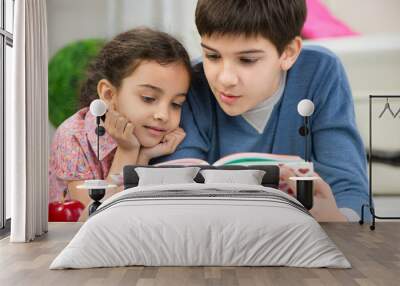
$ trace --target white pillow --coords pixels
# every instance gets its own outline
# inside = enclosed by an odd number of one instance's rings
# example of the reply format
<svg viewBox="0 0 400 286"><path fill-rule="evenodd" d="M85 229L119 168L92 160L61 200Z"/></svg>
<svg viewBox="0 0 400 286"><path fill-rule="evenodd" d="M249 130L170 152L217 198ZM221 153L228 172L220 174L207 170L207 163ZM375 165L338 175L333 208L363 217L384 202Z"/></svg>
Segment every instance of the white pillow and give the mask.
<svg viewBox="0 0 400 286"><path fill-rule="evenodd" d="M195 183L194 179L200 169L199 167L193 167L171 168L152 168L138 167L134 169L137 173L139 178L138 186L158 185L173 184Z"/></svg>
<svg viewBox="0 0 400 286"><path fill-rule="evenodd" d="M212 169L200 170L201 175L205 178L205 183L233 183L240 184L257 185L261 185L264 176L266 172L262 170L230 170Z"/></svg>

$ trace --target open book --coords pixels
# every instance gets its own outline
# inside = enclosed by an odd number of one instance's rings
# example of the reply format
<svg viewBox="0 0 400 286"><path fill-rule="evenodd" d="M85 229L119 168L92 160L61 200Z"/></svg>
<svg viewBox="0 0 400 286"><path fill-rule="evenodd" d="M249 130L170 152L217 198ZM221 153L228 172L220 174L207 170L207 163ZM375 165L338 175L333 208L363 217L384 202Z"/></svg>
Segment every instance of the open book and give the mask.
<svg viewBox="0 0 400 286"><path fill-rule="evenodd" d="M294 170L297 176L312 176L313 172L312 163L304 161L301 157L292 155L283 155L264 153L248 152L246 153L237 153L225 156L216 161L212 164L213 166L236 165L243 165L247 166L254 165L286 165ZM195 158L183 158L181 159L171 160L157 164L154 166L171 165L182 165L186 166L195 165L210 165L207 161Z"/></svg>
<svg viewBox="0 0 400 286"><path fill-rule="evenodd" d="M243 165L247 166L256 165L285 165L294 170L296 176L302 177L307 176L314 176L313 164L311 162L307 162L299 156L289 155L285 155L265 153L248 152L246 153L237 153L225 156L216 161L212 164L213 166L236 165ZM211 165L206 161L195 158L183 158L181 159L172 160L156 164L155 166L172 165L182 165L186 166L195 165ZM286 181L280 180L279 185L279 189L292 195L293 193Z"/></svg>
<svg viewBox="0 0 400 286"><path fill-rule="evenodd" d="M283 155L264 153L249 152L247 153L237 153L225 156L212 164L213 166L234 165L243 165L247 166L256 165L285 165L293 169L296 175L301 177L308 176L314 176L313 163L304 161L301 157L292 155ZM207 161L195 158L184 158L180 159L172 160L156 164L153 166L179 165L183 166L200 165L210 165ZM119 186L123 184L123 178L122 174L111 175L113 182ZM286 182L280 181L279 189L287 192L289 188Z"/></svg>

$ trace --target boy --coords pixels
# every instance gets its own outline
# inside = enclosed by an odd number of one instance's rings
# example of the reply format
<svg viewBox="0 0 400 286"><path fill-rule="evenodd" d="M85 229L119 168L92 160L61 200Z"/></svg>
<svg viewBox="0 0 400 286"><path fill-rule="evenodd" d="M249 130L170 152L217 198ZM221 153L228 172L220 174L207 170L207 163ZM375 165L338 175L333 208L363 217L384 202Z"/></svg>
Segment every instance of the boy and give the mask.
<svg viewBox="0 0 400 286"><path fill-rule="evenodd" d="M359 221L361 205L368 200L366 168L366 158L362 141L356 128L352 98L346 75L338 58L327 50L317 47L302 47L302 41L299 35L306 17L305 0L249 0L245 1L229 0L199 0L196 9L196 23L201 39L203 62L195 66L195 73L187 103L182 112L182 126L187 134L185 139L174 154L163 158L157 162L187 157L202 158L212 163L221 157L235 152L261 152L283 154L304 155L304 138L297 132L303 120L297 111L297 105L303 98L313 100L315 111L310 120L312 135L311 157L316 171L323 179L315 182L314 208L310 211L318 221ZM289 177L295 175L289 168L281 168L281 176L295 189Z"/></svg>

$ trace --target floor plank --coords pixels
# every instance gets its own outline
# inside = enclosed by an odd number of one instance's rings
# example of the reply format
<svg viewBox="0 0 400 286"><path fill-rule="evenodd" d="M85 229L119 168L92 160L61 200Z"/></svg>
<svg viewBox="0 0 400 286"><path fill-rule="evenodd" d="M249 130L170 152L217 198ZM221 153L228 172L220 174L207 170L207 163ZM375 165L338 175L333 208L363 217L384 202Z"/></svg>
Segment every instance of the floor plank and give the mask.
<svg viewBox="0 0 400 286"><path fill-rule="evenodd" d="M329 223L321 224L330 237L343 252L352 264L353 269L315 269L280 267L146 267L142 266L77 270L65 270L49 271L48 267L52 261L71 239L80 227L81 223L50 223L49 233L31 243L9 243L8 238L0 240L0 285L4 286L11 285L69 285L104 285L169 286L192 285L198 286L219 285L239 286L288 285L303 285L307 286L328 285L367 285L384 286L399 285L397 281L400 270L400 222L377 222L376 231L370 231L368 225L361 226L357 224L343 223Z"/></svg>

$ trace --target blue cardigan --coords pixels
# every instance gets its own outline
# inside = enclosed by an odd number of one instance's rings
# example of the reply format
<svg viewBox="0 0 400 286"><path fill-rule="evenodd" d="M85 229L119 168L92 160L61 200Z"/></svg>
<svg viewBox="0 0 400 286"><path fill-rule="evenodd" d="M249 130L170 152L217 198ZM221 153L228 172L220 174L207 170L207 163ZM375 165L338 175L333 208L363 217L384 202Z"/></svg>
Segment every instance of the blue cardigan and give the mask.
<svg viewBox="0 0 400 286"><path fill-rule="evenodd" d="M229 116L220 108L209 87L204 74L202 63L196 64L192 85L186 102L182 111L181 125L187 134L185 139L174 154L158 158L150 163L155 163L179 158L192 157L206 160L211 164L223 156L238 152L261 152L281 154L291 154L304 157L304 137L300 136L298 130L304 121L297 111L297 103L303 99L311 99L315 105L315 111L310 120L312 133L311 140L311 157L316 171L332 188L337 204L339 208L350 208L360 215L361 205L368 202L368 182L366 168L366 156L363 144L356 126L353 102L349 85L345 72L338 58L332 53L324 48L307 46L303 48L295 64L288 72L284 92L280 100L275 106L263 133L259 134L242 116Z"/></svg>

